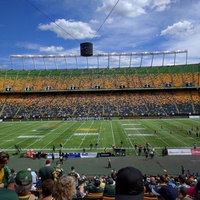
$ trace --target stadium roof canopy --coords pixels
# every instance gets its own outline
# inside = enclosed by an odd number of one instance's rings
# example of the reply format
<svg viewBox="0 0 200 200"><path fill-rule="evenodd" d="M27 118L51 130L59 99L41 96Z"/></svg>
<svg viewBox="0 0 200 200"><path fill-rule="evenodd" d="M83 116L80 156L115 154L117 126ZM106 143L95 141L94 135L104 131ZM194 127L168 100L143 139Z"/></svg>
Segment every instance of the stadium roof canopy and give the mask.
<svg viewBox="0 0 200 200"><path fill-rule="evenodd" d="M165 66L172 65L187 64L188 50L177 50L175 51L165 51L147 52L115 53L106 53L96 54L92 56L84 56L72 54L64 55L66 54L56 55L10 55L11 64L13 69L46 69L80 69L103 68L111 68L140 67ZM182 55L179 58L178 55Z"/></svg>

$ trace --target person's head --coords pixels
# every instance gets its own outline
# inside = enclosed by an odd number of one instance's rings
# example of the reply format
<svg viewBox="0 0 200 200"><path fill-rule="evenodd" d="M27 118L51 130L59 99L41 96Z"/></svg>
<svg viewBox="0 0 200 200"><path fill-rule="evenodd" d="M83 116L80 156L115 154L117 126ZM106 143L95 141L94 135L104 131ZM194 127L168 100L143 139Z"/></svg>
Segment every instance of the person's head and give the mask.
<svg viewBox="0 0 200 200"><path fill-rule="evenodd" d="M143 176L140 170L137 169L133 167L126 167L121 169L120 169L117 174L116 185L116 200L143 200L143 194L144 190L143 181Z"/></svg>
<svg viewBox="0 0 200 200"><path fill-rule="evenodd" d="M163 184L163 183L167 184L168 182L167 178L165 178L167 177L163 175L161 176L160 177L160 183Z"/></svg>
<svg viewBox="0 0 200 200"><path fill-rule="evenodd" d="M6 166L9 160L9 154L6 152L2 151L1 153L0 151L0 169L4 168L5 164Z"/></svg>
<svg viewBox="0 0 200 200"><path fill-rule="evenodd" d="M179 198L182 199L186 197L187 195L186 191L186 187L184 186L182 186L180 187L178 193L179 191Z"/></svg>
<svg viewBox="0 0 200 200"><path fill-rule="evenodd" d="M8 180L8 184L7 189L14 190L15 190L15 177L14 176L10 176Z"/></svg>
<svg viewBox="0 0 200 200"><path fill-rule="evenodd" d="M51 196L53 192L54 186L54 181L51 179L47 179L43 181L42 184L41 188L42 190L42 196L45 197Z"/></svg>
<svg viewBox="0 0 200 200"><path fill-rule="evenodd" d="M11 168L11 170L10 168L11 174L15 174L15 169Z"/></svg>
<svg viewBox="0 0 200 200"><path fill-rule="evenodd" d="M16 185L16 189L15 189L17 194L19 195L17 196L23 196L27 195L30 191L32 186L32 177L31 172L30 172L27 170L23 170L19 171L16 175L15 180Z"/></svg>
<svg viewBox="0 0 200 200"><path fill-rule="evenodd" d="M159 200L176 200L178 197L178 189L173 187L169 185L165 185L167 186L163 186L160 188L155 188L157 187L152 188L152 190L153 194L157 196Z"/></svg>
<svg viewBox="0 0 200 200"><path fill-rule="evenodd" d="M95 187L99 187L101 183L100 179L95 179L94 181L94 185Z"/></svg>
<svg viewBox="0 0 200 200"><path fill-rule="evenodd" d="M181 184L186 182L186 178L185 175L181 174L180 176L179 174L179 180Z"/></svg>
<svg viewBox="0 0 200 200"><path fill-rule="evenodd" d="M155 177L154 176L150 176L150 181L151 183L155 183L156 181Z"/></svg>
<svg viewBox="0 0 200 200"><path fill-rule="evenodd" d="M51 161L50 160L46 160L45 164L47 165L51 165Z"/></svg>
<svg viewBox="0 0 200 200"><path fill-rule="evenodd" d="M75 167L73 166L71 166L71 171L75 171Z"/></svg>
<svg viewBox="0 0 200 200"><path fill-rule="evenodd" d="M56 162L56 166L60 167L62 164L62 162L58 161Z"/></svg>
<svg viewBox="0 0 200 200"><path fill-rule="evenodd" d="M53 195L56 200L63 200L63 199L67 200L71 200L76 193L76 184L75 179L71 176L69 176L65 174L59 178L55 184Z"/></svg>
<svg viewBox="0 0 200 200"><path fill-rule="evenodd" d="M114 182L113 178L108 178L107 181L108 184L111 185L115 185L115 180Z"/></svg>

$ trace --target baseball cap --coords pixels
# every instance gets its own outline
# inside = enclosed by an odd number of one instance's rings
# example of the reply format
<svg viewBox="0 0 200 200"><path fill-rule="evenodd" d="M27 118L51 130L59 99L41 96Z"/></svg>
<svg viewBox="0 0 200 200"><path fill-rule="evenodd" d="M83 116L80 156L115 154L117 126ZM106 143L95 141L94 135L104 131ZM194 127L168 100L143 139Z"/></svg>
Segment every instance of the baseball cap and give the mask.
<svg viewBox="0 0 200 200"><path fill-rule="evenodd" d="M129 166L130 167L126 167L119 170L117 174L116 185L116 196L115 194L116 200L143 200L143 194L144 190L143 183L143 176L140 170L137 169L133 167Z"/></svg>
<svg viewBox="0 0 200 200"><path fill-rule="evenodd" d="M32 182L32 176L30 172L31 171L26 170L22 170L20 171L16 174L15 181L17 185L25 186L31 184Z"/></svg>
<svg viewBox="0 0 200 200"><path fill-rule="evenodd" d="M101 182L99 181L101 180L98 179L94 180L94 185L95 187L99 187Z"/></svg>
<svg viewBox="0 0 200 200"><path fill-rule="evenodd" d="M186 195L187 194L186 191L186 187L185 186L181 186L179 189L179 193L183 194L181 195Z"/></svg>
<svg viewBox="0 0 200 200"><path fill-rule="evenodd" d="M108 178L107 181L109 184L114 184L114 182L113 178Z"/></svg>
<svg viewBox="0 0 200 200"><path fill-rule="evenodd" d="M29 171L31 171L31 168L26 169Z"/></svg>
<svg viewBox="0 0 200 200"><path fill-rule="evenodd" d="M172 185L166 185L168 186L163 186L160 188L155 188L157 187L152 188L152 190L153 194L157 196L161 196L164 200L176 200L177 197L178 199L178 189L171 186Z"/></svg>
<svg viewBox="0 0 200 200"><path fill-rule="evenodd" d="M200 180L199 180L196 185L196 186L191 187L186 189L186 193L191 196L198 196L196 195L200 194Z"/></svg>

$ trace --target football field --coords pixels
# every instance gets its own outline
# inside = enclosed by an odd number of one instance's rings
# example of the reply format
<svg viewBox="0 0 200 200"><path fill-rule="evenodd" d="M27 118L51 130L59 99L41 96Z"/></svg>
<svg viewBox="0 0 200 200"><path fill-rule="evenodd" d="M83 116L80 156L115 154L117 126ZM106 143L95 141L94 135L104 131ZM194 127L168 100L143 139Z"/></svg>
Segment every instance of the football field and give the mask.
<svg viewBox="0 0 200 200"><path fill-rule="evenodd" d="M0 123L0 134L1 140L0 151L16 152L16 145L24 152L28 150L51 152L54 144L58 152L61 143L63 146L63 151L68 152L82 152L83 148L89 152L102 152L106 147L108 151L112 151L112 146L126 148L126 155L137 155L137 151L134 149L135 144L144 146L148 142L151 148L155 148L156 155L161 155L163 147L172 148L192 148L195 142L198 148L200 145L200 137L197 137L197 132L200 136L200 119L177 118L162 119L150 119L112 120L96 120L74 121L30 121L4 122ZM90 144L94 144L91 150Z"/></svg>

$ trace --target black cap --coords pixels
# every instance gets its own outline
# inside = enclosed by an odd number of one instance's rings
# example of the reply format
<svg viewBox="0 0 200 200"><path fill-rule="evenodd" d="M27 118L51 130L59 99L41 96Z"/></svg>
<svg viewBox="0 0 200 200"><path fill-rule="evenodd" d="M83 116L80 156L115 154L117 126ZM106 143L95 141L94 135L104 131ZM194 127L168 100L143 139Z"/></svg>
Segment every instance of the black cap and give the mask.
<svg viewBox="0 0 200 200"><path fill-rule="evenodd" d="M130 166L131 167L126 167L119 170L117 174L116 185L116 200L143 200L143 194L144 190L143 183L143 176L140 170Z"/></svg>

